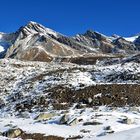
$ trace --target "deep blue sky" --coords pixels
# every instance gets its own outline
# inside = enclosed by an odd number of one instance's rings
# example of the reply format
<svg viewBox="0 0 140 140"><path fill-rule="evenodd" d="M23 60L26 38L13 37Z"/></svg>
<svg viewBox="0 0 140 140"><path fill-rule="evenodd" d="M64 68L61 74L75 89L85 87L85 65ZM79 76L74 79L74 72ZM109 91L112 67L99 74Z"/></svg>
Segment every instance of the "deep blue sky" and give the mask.
<svg viewBox="0 0 140 140"><path fill-rule="evenodd" d="M35 21L64 34L69 35L73 35L77 33L84 33L88 29L93 29L108 35L116 34L124 36L130 36L139 32L140 32L140 0L1 0L0 7L0 32L12 32L17 30L20 26L24 25L30 21Z"/></svg>

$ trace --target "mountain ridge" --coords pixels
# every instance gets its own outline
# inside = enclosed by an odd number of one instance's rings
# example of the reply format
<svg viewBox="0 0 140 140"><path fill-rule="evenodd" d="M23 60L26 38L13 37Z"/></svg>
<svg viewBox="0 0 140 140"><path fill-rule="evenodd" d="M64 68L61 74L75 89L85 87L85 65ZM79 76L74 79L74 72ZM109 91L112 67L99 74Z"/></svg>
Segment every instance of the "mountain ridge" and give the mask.
<svg viewBox="0 0 140 140"><path fill-rule="evenodd" d="M5 33L0 33L0 45L3 50L0 54L1 58L13 58L23 60L44 61L51 61L59 57L78 57L85 54L89 54L95 56L95 54L112 54L117 55L115 54L126 55L131 55L137 53L139 53L140 49L140 36L136 36L127 38L118 36L107 36L103 34L96 31L88 30L83 34L78 34L72 37L69 37L53 30L49 28L47 28L40 24L32 21L29 22L29 23L24 26L20 27L15 33L3 34ZM7 43L7 45L4 44Z"/></svg>

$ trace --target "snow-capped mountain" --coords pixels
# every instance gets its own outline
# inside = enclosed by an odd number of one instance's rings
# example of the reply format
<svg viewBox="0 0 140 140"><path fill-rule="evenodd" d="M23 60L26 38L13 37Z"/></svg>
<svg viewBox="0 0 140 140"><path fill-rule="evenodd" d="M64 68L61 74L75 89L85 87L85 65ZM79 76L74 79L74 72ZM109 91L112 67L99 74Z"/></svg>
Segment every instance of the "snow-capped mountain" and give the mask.
<svg viewBox="0 0 140 140"><path fill-rule="evenodd" d="M93 54L95 57L95 54L109 54L107 53L114 54L114 55L119 54L123 55L139 53L140 49L140 41L139 36L135 36L130 38L124 38L119 36L115 36L109 37L102 34L98 32L89 30L85 32L87 33L81 34L77 34L77 35L73 37L69 37L45 27L35 22L29 22L28 24L20 28L17 32L10 34L0 34L0 48L1 52L5 52L3 53L6 59L7 58L14 58L22 60L30 60L47 61L51 61L57 58L72 57L76 57L87 54Z"/></svg>
<svg viewBox="0 0 140 140"><path fill-rule="evenodd" d="M49 61L53 60L53 58L61 56L74 56L79 54L78 50L76 50L69 46L61 43L58 40L57 42L57 38L61 37L62 35L50 29L46 28L39 24L34 22L31 22L25 26L20 28L17 32L18 32L18 36L14 43L13 44L7 51L5 57L8 58L15 58L23 60L32 60L45 61Z"/></svg>
<svg viewBox="0 0 140 140"><path fill-rule="evenodd" d="M123 135L120 140L126 140L128 133L134 132L136 134L136 138L140 138L138 131L140 124L140 36L138 35L128 38L115 35L111 36L107 36L96 31L87 30L84 34L78 34L73 37L69 37L41 25L35 22L29 22L28 24L22 27L15 32L10 34L0 33L0 118L0 140L22 140L26 139L41 140L62 140L66 139L97 140L103 140L107 139L116 140L118 137ZM131 140L138 140L135 138Z"/></svg>

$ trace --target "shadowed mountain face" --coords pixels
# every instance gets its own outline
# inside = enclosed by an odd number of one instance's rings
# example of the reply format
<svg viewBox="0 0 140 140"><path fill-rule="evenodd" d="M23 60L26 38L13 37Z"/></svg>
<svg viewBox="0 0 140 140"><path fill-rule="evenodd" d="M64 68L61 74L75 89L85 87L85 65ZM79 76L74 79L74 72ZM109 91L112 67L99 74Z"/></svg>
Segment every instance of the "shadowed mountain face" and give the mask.
<svg viewBox="0 0 140 140"><path fill-rule="evenodd" d="M132 54L139 53L140 49L140 36L138 36L130 38L125 38L117 36L115 36L109 37L97 32L89 30L85 32L87 33L81 34L77 34L76 36L72 37L68 37L59 33L58 33L39 24L34 22L30 22L25 26L20 28L17 32L9 34L6 34L0 33L0 55L2 59L2 57L9 58L13 58L23 60L45 61L50 61L63 58L80 57L84 55L88 56L93 56L105 54L114 54L128 55Z"/></svg>

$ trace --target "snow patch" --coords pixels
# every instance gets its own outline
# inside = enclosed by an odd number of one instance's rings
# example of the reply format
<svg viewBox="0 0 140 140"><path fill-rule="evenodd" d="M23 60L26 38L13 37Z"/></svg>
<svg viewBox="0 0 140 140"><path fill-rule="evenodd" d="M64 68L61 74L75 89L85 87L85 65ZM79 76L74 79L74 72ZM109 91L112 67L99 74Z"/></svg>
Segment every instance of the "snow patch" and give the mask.
<svg viewBox="0 0 140 140"><path fill-rule="evenodd" d="M134 42L139 36L135 36L131 37L125 37L124 39L130 42Z"/></svg>
<svg viewBox="0 0 140 140"><path fill-rule="evenodd" d="M3 46L0 46L0 52L3 52L5 50Z"/></svg>

